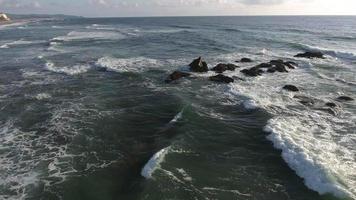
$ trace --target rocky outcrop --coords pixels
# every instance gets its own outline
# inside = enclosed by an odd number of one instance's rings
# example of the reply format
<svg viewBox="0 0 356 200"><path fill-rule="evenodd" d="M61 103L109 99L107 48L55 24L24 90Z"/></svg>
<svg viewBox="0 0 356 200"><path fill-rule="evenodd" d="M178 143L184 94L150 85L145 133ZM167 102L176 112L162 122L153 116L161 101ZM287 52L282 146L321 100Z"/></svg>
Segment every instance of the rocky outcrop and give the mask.
<svg viewBox="0 0 356 200"><path fill-rule="evenodd" d="M0 22L5 21L10 21L11 20L6 14L2 13L0 13Z"/></svg>
<svg viewBox="0 0 356 200"><path fill-rule="evenodd" d="M286 62L285 62L282 60L272 60L268 63L262 63L256 66L249 69L245 69L240 72L244 73L247 76L258 76L262 75L265 71L262 69L267 69L266 71L269 73L282 72L286 73L290 72L286 69L296 69L294 68L298 65L295 63L290 61Z"/></svg>
<svg viewBox="0 0 356 200"><path fill-rule="evenodd" d="M328 102L324 105L331 108L333 108L337 107L337 104L332 102Z"/></svg>
<svg viewBox="0 0 356 200"><path fill-rule="evenodd" d="M254 77L262 75L264 71L259 67L255 66L257 67L253 67L249 69L244 69L240 71L244 74L244 75Z"/></svg>
<svg viewBox="0 0 356 200"><path fill-rule="evenodd" d="M341 96L336 99L339 101L353 101L354 99L350 97L346 96Z"/></svg>
<svg viewBox="0 0 356 200"><path fill-rule="evenodd" d="M234 82L234 79L230 77L222 75L223 74L218 74L220 75L213 76L208 79L211 81L222 83L230 83Z"/></svg>
<svg viewBox="0 0 356 200"><path fill-rule="evenodd" d="M190 76L190 74L185 72L175 71L173 73L169 75L165 81L167 83L169 83L176 80L181 79L181 78Z"/></svg>
<svg viewBox="0 0 356 200"><path fill-rule="evenodd" d="M286 61L288 62L284 62L284 65L288 67L290 69L294 69L299 65L297 63L290 61Z"/></svg>
<svg viewBox="0 0 356 200"><path fill-rule="evenodd" d="M228 70L231 71L235 71L236 67L237 68L239 67L233 64L223 64L221 63L217 65L213 68L212 67L212 71L214 71L218 73L223 73L223 72Z"/></svg>
<svg viewBox="0 0 356 200"><path fill-rule="evenodd" d="M298 92L299 90L296 86L292 85L286 85L282 88L285 90L294 92Z"/></svg>
<svg viewBox="0 0 356 200"><path fill-rule="evenodd" d="M189 64L190 70L193 72L205 72L209 71L207 64L205 61L203 61L201 57L200 57L196 59L191 63Z"/></svg>
<svg viewBox="0 0 356 200"><path fill-rule="evenodd" d="M238 62L244 63L248 63L253 62L253 60L249 58L243 58Z"/></svg>
<svg viewBox="0 0 356 200"><path fill-rule="evenodd" d="M306 53L301 53L294 56L295 57L309 58L309 59L313 58L317 58L324 59L325 58L323 53L321 52L304 52Z"/></svg>

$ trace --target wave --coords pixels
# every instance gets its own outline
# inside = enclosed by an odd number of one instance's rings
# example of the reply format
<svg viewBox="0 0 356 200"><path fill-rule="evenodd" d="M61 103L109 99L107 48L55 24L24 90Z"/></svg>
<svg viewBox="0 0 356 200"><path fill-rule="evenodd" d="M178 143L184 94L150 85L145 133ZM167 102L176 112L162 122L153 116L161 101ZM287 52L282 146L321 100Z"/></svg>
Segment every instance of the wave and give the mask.
<svg viewBox="0 0 356 200"><path fill-rule="evenodd" d="M159 151L153 155L143 168L141 172L141 175L147 179L152 178L152 174L159 168L161 163L163 162L165 157L169 151L169 147L168 147Z"/></svg>
<svg viewBox="0 0 356 200"><path fill-rule="evenodd" d="M184 109L183 109L175 116L174 117L169 123L170 123L170 124L178 122L178 120L180 120L183 116Z"/></svg>
<svg viewBox="0 0 356 200"><path fill-rule="evenodd" d="M51 41L57 42L58 41L63 41L65 42L72 41L99 40L116 40L123 39L126 37L125 36L117 32L105 31L107 32L87 32L71 31L73 32L69 32L66 36L61 36L53 38Z"/></svg>
<svg viewBox="0 0 356 200"><path fill-rule="evenodd" d="M220 30L228 32L244 32L240 30L239 29L229 28L222 28L224 29L220 29Z"/></svg>
<svg viewBox="0 0 356 200"><path fill-rule="evenodd" d="M321 78L303 68L298 68L287 74L270 74L255 78L242 82L236 82L228 85L228 95L236 99L237 104L241 104L241 96L246 97L251 100L243 101L242 103L246 109L262 108L274 116L268 123L265 128L265 132L269 133L267 138L274 143L275 148L282 150L282 156L286 163L295 171L297 175L303 178L307 187L322 194L332 194L338 197L356 199L356 193L356 151L354 147L355 136L347 132L348 128L352 128L356 122L356 117L350 117L347 108L342 108L338 109L338 116L331 115L323 110L325 102L332 101L335 97L329 93L323 94L320 87L315 87L315 84L321 85L330 84L330 80ZM304 89L298 94L307 97L312 95L315 99L315 106L302 106L292 93L283 91L282 88L284 84L292 84ZM230 76L238 76L241 72L225 72Z"/></svg>
<svg viewBox="0 0 356 200"><path fill-rule="evenodd" d="M2 24L0 24L0 30L2 29L11 28L15 27L16 28L20 26L26 25L27 24L31 22L30 20L26 21L18 21Z"/></svg>
<svg viewBox="0 0 356 200"><path fill-rule="evenodd" d="M307 134L314 130L312 128L313 125L308 124L295 117L286 117L285 116L275 118L269 121L265 129L265 131L271 134L267 137L272 142L276 148L282 150L282 157L288 164L300 177L304 178L306 186L313 190L314 190L321 194L326 194L331 193L340 198L356 197L351 191L354 190L345 184L349 178L346 176L356 172L356 166L348 166L340 162L339 156L343 154L350 155L348 151L329 140L323 140ZM339 155L330 153L330 151L334 152L343 152ZM354 171L349 174L349 170Z"/></svg>
<svg viewBox="0 0 356 200"><path fill-rule="evenodd" d="M319 51L327 55L338 58L353 60L356 60L356 53L352 52L347 52L335 50L328 49L320 47L307 45L308 44L303 44L297 43L296 46L299 47L304 50L309 51Z"/></svg>
<svg viewBox="0 0 356 200"><path fill-rule="evenodd" d="M279 31L287 32L289 33L291 32L301 34L320 34L323 32L318 32L310 30L303 29L293 28L282 28L284 29L279 29Z"/></svg>
<svg viewBox="0 0 356 200"><path fill-rule="evenodd" d="M143 57L127 58L121 58L105 57L101 57L95 64L106 69L118 72L141 72L150 68L156 68L162 65L160 61L153 59Z"/></svg>
<svg viewBox="0 0 356 200"><path fill-rule="evenodd" d="M53 72L59 73L63 73L69 75L76 75L84 73L88 71L91 67L90 65L76 65L69 67L68 66L60 67L54 66L56 65L52 62L50 61L47 61L45 65L46 65L46 69Z"/></svg>
<svg viewBox="0 0 356 200"><path fill-rule="evenodd" d="M343 40L352 41L356 40L356 36L350 36L344 35L346 36L334 36L326 37L326 39L335 40L335 39L338 40Z"/></svg>
<svg viewBox="0 0 356 200"><path fill-rule="evenodd" d="M0 48L9 48L17 46L27 45L38 44L44 43L46 41L39 40L33 41L29 41L21 39L22 40L17 40L12 42L6 43L0 46Z"/></svg>

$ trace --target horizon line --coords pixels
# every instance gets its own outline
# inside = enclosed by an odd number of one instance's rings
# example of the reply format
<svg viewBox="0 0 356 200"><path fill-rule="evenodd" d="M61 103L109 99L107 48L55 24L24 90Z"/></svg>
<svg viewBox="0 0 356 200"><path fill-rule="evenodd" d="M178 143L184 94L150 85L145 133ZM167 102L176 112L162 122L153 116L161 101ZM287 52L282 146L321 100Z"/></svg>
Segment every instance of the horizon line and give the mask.
<svg viewBox="0 0 356 200"><path fill-rule="evenodd" d="M173 17L183 17L181 18L188 17L304 17L302 16L309 17L339 17L343 17L341 16L348 17L356 17L356 14L305 14L307 15L299 14L292 15L286 14L276 14L256 15L157 15L137 16L85 16L69 14L63 14L59 13L55 14L47 14L41 13L43 14L35 13L21 13L23 14L14 13L0 12L9 15L36 15L40 16L42 15L57 16L55 15L70 16L86 18L146 18Z"/></svg>

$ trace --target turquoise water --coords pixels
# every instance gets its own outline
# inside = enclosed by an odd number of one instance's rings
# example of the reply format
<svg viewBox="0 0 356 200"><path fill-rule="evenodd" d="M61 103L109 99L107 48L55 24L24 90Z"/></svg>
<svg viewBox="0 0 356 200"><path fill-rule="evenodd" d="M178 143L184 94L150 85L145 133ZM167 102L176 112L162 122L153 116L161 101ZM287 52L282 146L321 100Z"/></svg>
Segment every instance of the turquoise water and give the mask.
<svg viewBox="0 0 356 200"><path fill-rule="evenodd" d="M10 26L0 26L0 199L59 199L72 200L141 199L311 199L356 199L356 102L337 102L336 97L344 95L356 98L356 17L296 17L193 17L169 18L45 18L20 21ZM189 63L199 56L203 57L211 68L220 63L234 63L240 66L239 70L223 73L234 78L236 82L228 84L216 84L207 79L216 73L195 73L190 77L167 85L164 81L173 70L186 70ZM246 77L239 71L273 59L282 59L298 63L299 67L287 73L265 74L259 77ZM297 53L320 50L326 55L326 59L306 59L292 57ZM297 94L281 90L285 84L293 84L301 89ZM313 106L302 105L294 96L312 99L316 102ZM337 106L331 114L323 105L327 102L336 102ZM254 63L235 63L243 57L253 58Z"/></svg>

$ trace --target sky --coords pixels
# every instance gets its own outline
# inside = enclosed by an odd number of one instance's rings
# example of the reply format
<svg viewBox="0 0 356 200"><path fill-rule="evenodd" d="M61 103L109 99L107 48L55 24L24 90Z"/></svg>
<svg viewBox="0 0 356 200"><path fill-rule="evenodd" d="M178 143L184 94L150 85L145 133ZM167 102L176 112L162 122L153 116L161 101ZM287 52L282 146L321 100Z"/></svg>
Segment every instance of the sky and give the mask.
<svg viewBox="0 0 356 200"><path fill-rule="evenodd" d="M142 16L204 16L227 15L356 15L356 0L0 0L0 12L19 14L64 14L91 17L119 17Z"/></svg>

